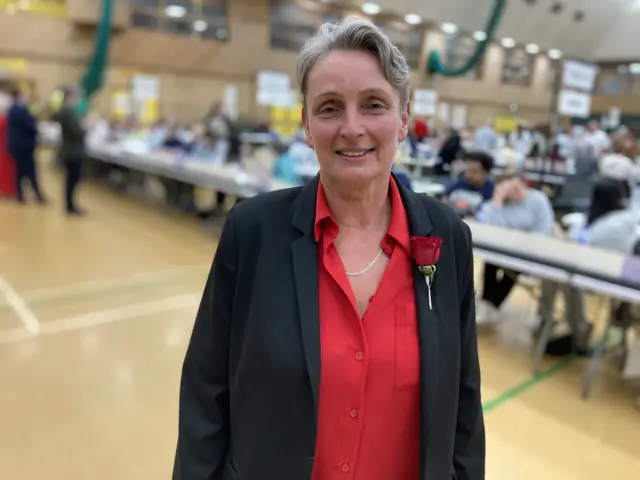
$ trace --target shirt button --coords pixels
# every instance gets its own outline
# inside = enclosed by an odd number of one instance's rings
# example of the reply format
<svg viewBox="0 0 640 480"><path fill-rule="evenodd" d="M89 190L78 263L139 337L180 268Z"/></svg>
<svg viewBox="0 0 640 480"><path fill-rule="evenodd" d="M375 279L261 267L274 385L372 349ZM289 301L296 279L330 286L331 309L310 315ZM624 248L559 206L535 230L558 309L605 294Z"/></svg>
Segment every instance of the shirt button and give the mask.
<svg viewBox="0 0 640 480"><path fill-rule="evenodd" d="M362 361L364 356L362 352L361 351L357 351L355 354L355 359L359 361Z"/></svg>
<svg viewBox="0 0 640 480"><path fill-rule="evenodd" d="M350 416L353 418L357 418L358 416L358 411L354 409L350 411Z"/></svg>
<svg viewBox="0 0 640 480"><path fill-rule="evenodd" d="M342 472L346 473L350 471L350 467L349 464L345 463L341 466L341 468Z"/></svg>

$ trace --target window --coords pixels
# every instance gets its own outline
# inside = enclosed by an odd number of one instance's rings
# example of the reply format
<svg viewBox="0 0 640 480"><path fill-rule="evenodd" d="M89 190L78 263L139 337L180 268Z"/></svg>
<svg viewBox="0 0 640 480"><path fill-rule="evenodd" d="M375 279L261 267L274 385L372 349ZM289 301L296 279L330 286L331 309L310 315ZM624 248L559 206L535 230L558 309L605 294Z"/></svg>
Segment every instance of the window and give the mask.
<svg viewBox="0 0 640 480"><path fill-rule="evenodd" d="M502 72L502 83L506 84L524 86L529 86L532 80L535 56L528 53L522 48L504 48L503 51L504 56Z"/></svg>
<svg viewBox="0 0 640 480"><path fill-rule="evenodd" d="M617 95L631 92L633 88L634 78L633 74L629 72L629 68L625 65L615 66L617 65L606 65L601 67L596 79L595 92L596 93L611 95Z"/></svg>
<svg viewBox="0 0 640 480"><path fill-rule="evenodd" d="M342 16L332 11L328 11L320 5L287 3L282 1L270 0L270 44L273 49L298 52L303 46L307 39L314 35L323 23L337 23L342 20Z"/></svg>
<svg viewBox="0 0 640 480"><path fill-rule="evenodd" d="M464 66L477 49L477 44L476 40L469 36L463 36L456 34L445 34L445 46L444 63L448 69L456 69ZM482 59L480 59L473 68L468 71L464 76L473 79L480 79L482 75Z"/></svg>
<svg viewBox="0 0 640 480"><path fill-rule="evenodd" d="M214 40L223 41L228 38L228 0L129 0L132 8L132 23L134 27L158 30L177 36L194 36Z"/></svg>
<svg viewBox="0 0 640 480"><path fill-rule="evenodd" d="M143 28L154 29L158 29L158 19L157 15L153 15L142 11L132 11L132 22L134 26Z"/></svg>
<svg viewBox="0 0 640 480"><path fill-rule="evenodd" d="M379 25L380 30L389 37L392 42L403 54L409 67L415 70L419 68L420 61L422 54L422 49L424 37L424 30L417 28L398 28Z"/></svg>

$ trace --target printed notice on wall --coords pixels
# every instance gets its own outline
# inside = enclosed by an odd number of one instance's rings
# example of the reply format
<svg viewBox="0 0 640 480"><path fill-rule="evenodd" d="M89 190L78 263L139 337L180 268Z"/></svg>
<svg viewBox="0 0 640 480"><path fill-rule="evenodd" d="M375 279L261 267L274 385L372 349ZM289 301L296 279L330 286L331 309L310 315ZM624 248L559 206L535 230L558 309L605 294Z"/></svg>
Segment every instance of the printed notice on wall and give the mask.
<svg viewBox="0 0 640 480"><path fill-rule="evenodd" d="M256 100L259 105L266 106L282 106L290 102L291 92L291 84L290 77L286 74L266 70L258 72L257 79L257 96Z"/></svg>

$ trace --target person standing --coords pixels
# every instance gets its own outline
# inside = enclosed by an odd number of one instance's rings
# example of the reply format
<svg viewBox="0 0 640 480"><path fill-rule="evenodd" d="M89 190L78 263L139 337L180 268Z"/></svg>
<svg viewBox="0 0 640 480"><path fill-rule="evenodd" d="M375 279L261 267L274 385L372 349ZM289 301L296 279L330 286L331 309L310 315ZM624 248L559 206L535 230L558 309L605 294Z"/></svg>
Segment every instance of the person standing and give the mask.
<svg viewBox="0 0 640 480"><path fill-rule="evenodd" d="M340 24L325 24L305 45L298 59L298 78L304 105L302 117L306 143L316 152L320 168L318 176L304 186L259 195L237 204L227 215L184 361L180 390L179 425L173 480L452 480L485 480L485 438L476 332L472 241L470 229L451 209L436 200L407 190L390 171L399 144L406 139L409 128L410 71L402 54L374 24L365 20L347 20Z"/></svg>
<svg viewBox="0 0 640 480"><path fill-rule="evenodd" d="M0 197L6 197L10 198L14 197L16 188L16 177L14 161L9 153L7 146L7 113L11 105L11 97L0 85Z"/></svg>
<svg viewBox="0 0 640 480"><path fill-rule="evenodd" d="M20 203L24 203L23 180L29 181L39 203L44 204L46 201L39 188L35 153L37 145L38 129L36 120L30 112L25 95L18 89L14 89L12 93L13 103L9 110L7 117L7 145L9 152L15 163L17 199Z"/></svg>
<svg viewBox="0 0 640 480"><path fill-rule="evenodd" d="M56 119L60 125L61 129L61 142L59 155L65 170L65 192L66 212L70 215L81 215L86 212L78 208L75 202L75 194L77 186L81 178L81 172L86 152L85 149L85 130L74 108L78 100L78 94L76 89L72 87L68 87L63 90L63 104L56 116Z"/></svg>

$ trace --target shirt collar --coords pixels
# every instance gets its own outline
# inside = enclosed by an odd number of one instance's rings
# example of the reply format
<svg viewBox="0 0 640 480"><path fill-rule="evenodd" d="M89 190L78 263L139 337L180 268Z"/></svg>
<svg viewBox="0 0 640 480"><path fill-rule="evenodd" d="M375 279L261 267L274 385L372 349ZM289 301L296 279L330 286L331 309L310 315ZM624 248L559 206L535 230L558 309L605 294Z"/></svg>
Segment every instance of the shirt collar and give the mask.
<svg viewBox="0 0 640 480"><path fill-rule="evenodd" d="M389 187L389 197L391 204L391 217L387 232L387 236L402 247L410 255L410 238L408 221L402 198L400 194L399 188L393 176L390 176ZM335 229L335 235L337 235L337 225L329 209L321 179L318 185L317 193L314 232L315 241L318 242L325 228Z"/></svg>

